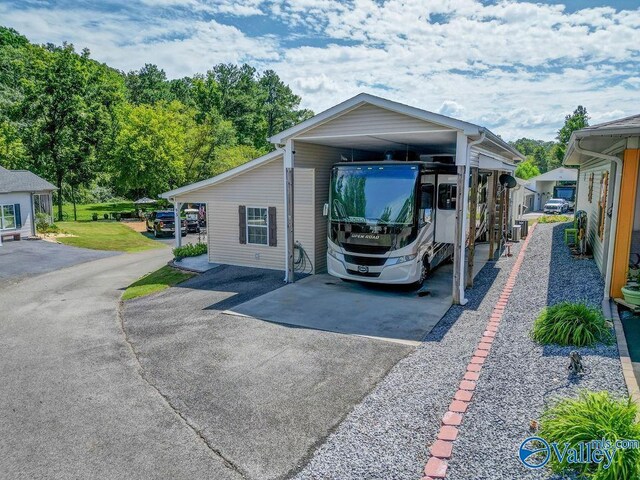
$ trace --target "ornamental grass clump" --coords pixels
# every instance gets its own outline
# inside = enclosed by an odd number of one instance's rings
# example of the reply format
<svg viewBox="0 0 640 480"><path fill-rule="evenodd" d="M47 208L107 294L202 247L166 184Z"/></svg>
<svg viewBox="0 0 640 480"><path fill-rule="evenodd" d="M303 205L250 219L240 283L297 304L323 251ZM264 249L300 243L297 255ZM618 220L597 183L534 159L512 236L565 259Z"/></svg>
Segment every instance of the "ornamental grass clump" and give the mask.
<svg viewBox="0 0 640 480"><path fill-rule="evenodd" d="M600 310L581 303L564 302L544 308L533 325L532 335L533 340L543 344L556 344L564 346L591 346L597 342L610 343L612 339L611 332Z"/></svg>
<svg viewBox="0 0 640 480"><path fill-rule="evenodd" d="M547 409L542 415L539 436L548 442L552 449L549 464L554 471L572 470L587 478L595 480L630 480L640 478L640 448L620 448L633 447L632 442L616 443L621 440L640 440L640 424L636 422L637 406L630 398L618 399L612 398L607 391L595 392L582 391L577 398L564 399ZM590 442L604 440L610 442L611 461L576 463L572 463L571 449L584 452L587 444L594 448L606 448L606 445L598 445ZM553 451L553 442L557 447L559 453L564 454L561 460Z"/></svg>

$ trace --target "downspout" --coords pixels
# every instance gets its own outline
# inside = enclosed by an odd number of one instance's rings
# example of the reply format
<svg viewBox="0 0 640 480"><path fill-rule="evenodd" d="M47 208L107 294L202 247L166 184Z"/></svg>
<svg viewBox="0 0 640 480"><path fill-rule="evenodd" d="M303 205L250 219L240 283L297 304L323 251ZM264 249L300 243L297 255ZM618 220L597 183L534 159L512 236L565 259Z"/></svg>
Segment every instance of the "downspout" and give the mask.
<svg viewBox="0 0 640 480"><path fill-rule="evenodd" d="M580 146L580 140L577 140L574 145L574 149L581 154L610 161L616 163L616 172L614 190L614 195L612 205L617 214L617 209L619 201L620 191L622 176L622 169L623 163L621 159L616 156L582 149ZM605 269L605 276L604 299L606 301L610 299L611 275L611 267L613 259L614 248L615 244L611 246L611 238L615 240L615 236L617 228L617 215L612 215L609 234L607 238L607 255Z"/></svg>
<svg viewBox="0 0 640 480"><path fill-rule="evenodd" d="M476 140L467 143L467 147L465 163L464 193L463 196L463 213L462 224L460 253L465 252L466 248L466 242L469 223L468 222L468 213L469 190L468 180L470 172L470 155L472 146L482 143L485 140L486 134L482 129L480 137ZM460 305L465 305L469 302L465 295L465 280L466 254L461 256L460 261L460 278L459 291Z"/></svg>

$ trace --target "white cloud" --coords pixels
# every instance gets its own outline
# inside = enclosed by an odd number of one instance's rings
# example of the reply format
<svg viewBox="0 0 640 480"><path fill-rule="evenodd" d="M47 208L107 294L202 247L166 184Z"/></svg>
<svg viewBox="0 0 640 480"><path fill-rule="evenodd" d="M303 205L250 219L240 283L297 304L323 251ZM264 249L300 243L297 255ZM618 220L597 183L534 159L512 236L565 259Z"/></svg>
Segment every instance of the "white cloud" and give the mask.
<svg viewBox="0 0 640 480"><path fill-rule="evenodd" d="M136 69L145 63L158 63L172 78L205 71L218 62L248 62L260 68L272 68L303 97L304 106L319 111L364 90L409 104L483 124L508 139L524 136L552 139L566 114L582 103L590 110L593 122L636 113L640 79L637 63L640 56L640 9L621 11L605 6L568 12L564 6L503 0L489 5L476 0L347 0L243 0L140 0L139 8L97 13L88 7L64 10L52 7L14 8L0 4L0 18L36 42L72 41L79 48L88 46L97 58L123 70ZM270 17L278 22L273 34L257 36L251 29L251 21L267 22ZM223 21L218 15L243 20L241 29Z"/></svg>

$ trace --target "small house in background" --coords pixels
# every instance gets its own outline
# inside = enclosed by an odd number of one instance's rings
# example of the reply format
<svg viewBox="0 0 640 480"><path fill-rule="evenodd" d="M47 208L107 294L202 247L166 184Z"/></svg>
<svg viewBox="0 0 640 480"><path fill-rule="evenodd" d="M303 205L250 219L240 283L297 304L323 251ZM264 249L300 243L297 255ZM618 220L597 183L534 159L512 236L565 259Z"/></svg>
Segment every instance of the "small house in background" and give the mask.
<svg viewBox="0 0 640 480"><path fill-rule="evenodd" d="M546 202L552 198L562 198L568 201L572 207L575 202L576 190L577 170L573 168L560 167L531 178L527 181L529 188L534 190L536 194L534 197L531 211L541 210Z"/></svg>
<svg viewBox="0 0 640 480"><path fill-rule="evenodd" d="M49 182L27 170L10 170L0 167L0 234L3 238L12 237L16 239L35 236L36 232L35 220L38 213L45 213L51 221L52 211L52 194L56 187Z"/></svg>
<svg viewBox="0 0 640 480"><path fill-rule="evenodd" d="M640 172L640 114L625 118L588 127L573 133L570 140L564 162L566 166L578 167L576 210L583 210L587 213L586 240L605 281L605 298L621 297L621 289L625 284L629 264L640 264L640 196L638 192L638 179Z"/></svg>

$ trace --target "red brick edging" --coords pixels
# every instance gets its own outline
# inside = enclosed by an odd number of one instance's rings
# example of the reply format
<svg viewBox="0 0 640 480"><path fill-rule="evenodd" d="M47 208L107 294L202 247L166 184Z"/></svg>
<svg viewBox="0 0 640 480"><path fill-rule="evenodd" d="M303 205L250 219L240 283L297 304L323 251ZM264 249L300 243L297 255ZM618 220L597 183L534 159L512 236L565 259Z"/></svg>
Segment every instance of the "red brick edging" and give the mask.
<svg viewBox="0 0 640 480"><path fill-rule="evenodd" d="M425 466L423 480L445 479L448 467L448 460L452 457L453 443L458 435L458 428L461 424L468 407L472 400L477 382L485 360L488 356L506 306L514 287L517 276L524 260L524 255L530 239L535 228L535 223L529 231L499 298L492 312L486 328L468 365L463 378L455 394L447 412L443 415L442 424L435 441L429 448L431 456Z"/></svg>

